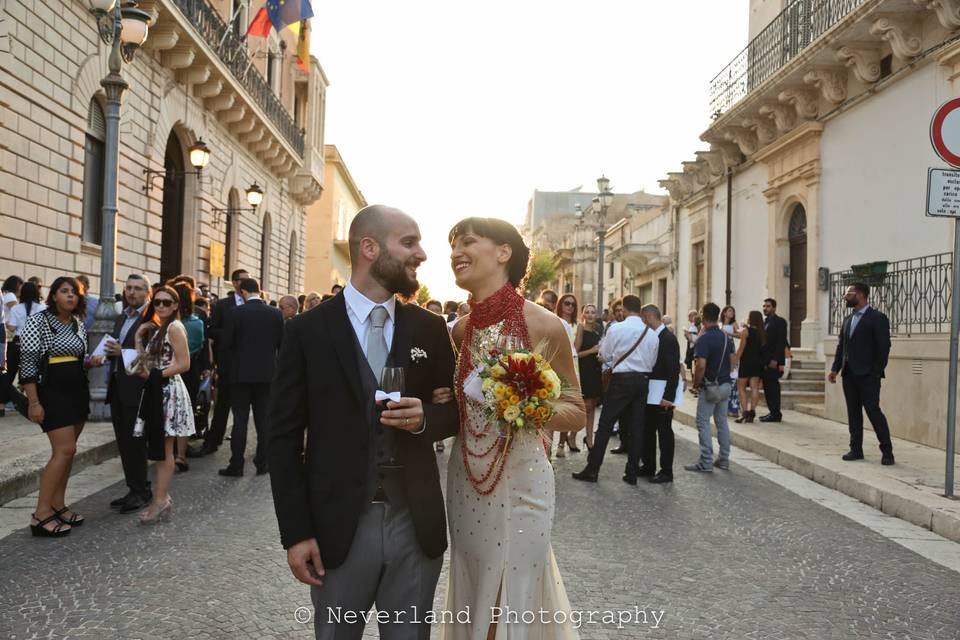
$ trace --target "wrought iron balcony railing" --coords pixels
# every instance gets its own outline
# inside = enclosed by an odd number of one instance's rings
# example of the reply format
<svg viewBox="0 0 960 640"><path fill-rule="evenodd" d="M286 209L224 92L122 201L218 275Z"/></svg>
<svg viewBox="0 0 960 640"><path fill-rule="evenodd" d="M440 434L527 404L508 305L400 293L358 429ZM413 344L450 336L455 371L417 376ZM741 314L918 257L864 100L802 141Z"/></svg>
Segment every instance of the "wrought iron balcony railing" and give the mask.
<svg viewBox="0 0 960 640"><path fill-rule="evenodd" d="M711 114L723 113L747 95L853 10L869 0L793 0L724 69L711 80L709 90Z"/></svg>
<svg viewBox="0 0 960 640"><path fill-rule="evenodd" d="M206 0L173 0L174 3L225 65L299 155L303 158L304 148L304 132L296 123L264 78L254 66L243 39L232 25L228 25Z"/></svg>
<svg viewBox="0 0 960 640"><path fill-rule="evenodd" d="M829 283L830 295L829 334L839 335L845 317L849 312L843 299L846 287L857 281L863 281L871 287L870 304L888 316L892 333L901 335L943 333L949 331L951 319L952 252L888 263L875 263L831 274Z"/></svg>

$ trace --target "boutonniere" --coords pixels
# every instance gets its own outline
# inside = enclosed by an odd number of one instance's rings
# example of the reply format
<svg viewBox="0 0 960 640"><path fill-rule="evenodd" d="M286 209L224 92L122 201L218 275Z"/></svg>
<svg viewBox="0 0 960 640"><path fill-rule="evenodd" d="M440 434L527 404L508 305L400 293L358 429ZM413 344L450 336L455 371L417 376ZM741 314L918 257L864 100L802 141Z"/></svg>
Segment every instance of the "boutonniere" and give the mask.
<svg viewBox="0 0 960 640"><path fill-rule="evenodd" d="M415 363L421 360L425 360L428 356L426 352L422 349L417 347L413 347L410 352L411 361Z"/></svg>

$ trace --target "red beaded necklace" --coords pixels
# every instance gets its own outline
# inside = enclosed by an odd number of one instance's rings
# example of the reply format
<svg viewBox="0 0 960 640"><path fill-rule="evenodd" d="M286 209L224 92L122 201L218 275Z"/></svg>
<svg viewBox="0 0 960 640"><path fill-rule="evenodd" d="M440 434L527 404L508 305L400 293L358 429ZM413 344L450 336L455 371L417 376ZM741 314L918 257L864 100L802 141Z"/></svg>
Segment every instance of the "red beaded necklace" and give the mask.
<svg viewBox="0 0 960 640"><path fill-rule="evenodd" d="M505 467L509 451L504 438L497 438L491 446L483 451L471 451L468 445L467 436L479 437L484 431L475 432L467 426L465 396L463 390L466 379L473 369L472 346L474 330L486 328L502 321L501 334L517 337L525 348L530 348L530 340L523 312L525 301L508 282L494 294L480 302L469 301L471 312L467 317L457 373L458 403L460 414L460 433L461 451L467 476L471 484L479 495L488 495L496 488ZM492 459L484 472L478 477L474 475L469 464L469 458L481 459L489 457L493 453ZM485 487L495 471L497 476Z"/></svg>

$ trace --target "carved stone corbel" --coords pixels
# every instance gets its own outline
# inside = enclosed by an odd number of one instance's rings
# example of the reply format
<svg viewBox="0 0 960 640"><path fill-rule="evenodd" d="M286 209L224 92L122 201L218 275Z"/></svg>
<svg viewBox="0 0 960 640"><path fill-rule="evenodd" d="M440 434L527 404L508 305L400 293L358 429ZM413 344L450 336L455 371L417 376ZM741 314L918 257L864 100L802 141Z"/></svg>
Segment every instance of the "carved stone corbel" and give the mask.
<svg viewBox="0 0 960 640"><path fill-rule="evenodd" d="M877 18L870 29L870 33L889 43L894 55L899 59L909 60L919 55L922 50L922 41L915 24L905 20L889 16Z"/></svg>
<svg viewBox="0 0 960 640"><path fill-rule="evenodd" d="M184 69L192 65L196 55L194 47L190 44L178 44L172 48L161 53L161 64L165 67L175 70Z"/></svg>
<svg viewBox="0 0 960 640"><path fill-rule="evenodd" d="M742 118L742 126L754 131L761 146L765 145L775 140L777 136L777 132L768 119L754 116Z"/></svg>
<svg viewBox="0 0 960 640"><path fill-rule="evenodd" d="M177 80L188 87L205 83L209 80L211 73L211 67L206 64L192 66L181 71L177 75Z"/></svg>
<svg viewBox="0 0 960 640"><path fill-rule="evenodd" d="M711 150L709 151L698 151L694 154L698 159L706 162L709 167L711 175L715 177L721 176L725 173L726 169L722 153L718 151Z"/></svg>
<svg viewBox="0 0 960 640"><path fill-rule="evenodd" d="M791 130L797 122L797 111L785 105L770 103L760 105L760 115L768 118L772 118L775 125L777 125L777 132L784 133Z"/></svg>
<svg viewBox="0 0 960 640"><path fill-rule="evenodd" d="M180 32L172 25L164 23L149 28L149 36L143 46L149 50L161 52L171 49L178 43Z"/></svg>
<svg viewBox="0 0 960 640"><path fill-rule="evenodd" d="M786 131L793 128L796 123L796 118L803 120L815 119L818 115L819 109L819 100L816 92L798 88L790 88L780 92L777 99L785 105L793 105L793 112L789 109L782 111L783 107L779 105L770 105L770 114L774 119L779 130Z"/></svg>
<svg viewBox="0 0 960 640"><path fill-rule="evenodd" d="M682 197L685 197L695 190L694 183L692 176L682 172L672 172L668 173L668 178L675 180L679 183Z"/></svg>
<svg viewBox="0 0 960 640"><path fill-rule="evenodd" d="M266 133L265 129L261 126L256 126L259 124L258 120L254 117L254 127L250 132L240 136L240 141L246 145L251 145L263 139Z"/></svg>
<svg viewBox="0 0 960 640"><path fill-rule="evenodd" d="M684 173L689 174L693 179L694 189L706 186L710 182L709 170L703 170L706 168L698 161L685 161L680 164L682 164Z"/></svg>
<svg viewBox="0 0 960 640"><path fill-rule="evenodd" d="M925 7L926 9L935 11L938 19L942 26L949 30L954 30L960 27L960 0L914 0L915 4Z"/></svg>
<svg viewBox="0 0 960 640"><path fill-rule="evenodd" d="M756 134L752 131L743 127L730 126L724 130L724 138L737 144L741 152L746 156L752 155L758 148L758 140Z"/></svg>
<svg viewBox="0 0 960 640"><path fill-rule="evenodd" d="M803 77L804 82L820 89L825 99L834 104L838 104L844 101L847 96L847 77L845 68L820 68L807 72Z"/></svg>
<svg viewBox="0 0 960 640"><path fill-rule="evenodd" d="M246 113L246 107L242 105L237 105L225 110L217 119L222 123L228 125L238 122L243 119L243 118Z"/></svg>
<svg viewBox="0 0 960 640"><path fill-rule="evenodd" d="M259 153L264 152L270 148L274 144L274 140L269 136L265 136L256 142L255 142L250 145L250 149L255 153ZM261 128L260 131L264 131Z"/></svg>
<svg viewBox="0 0 960 640"><path fill-rule="evenodd" d="M837 49L835 53L836 59L847 67L852 68L856 78L865 83L872 83L879 80L881 73L880 62L881 56L877 47L849 45L845 45Z"/></svg>
<svg viewBox="0 0 960 640"><path fill-rule="evenodd" d="M209 111L215 113L229 109L233 106L236 100L236 96L232 93L223 93L206 101L206 105Z"/></svg>
<svg viewBox="0 0 960 640"><path fill-rule="evenodd" d="M257 125L257 117L249 113L244 119L231 128L232 132L239 138L239 137L252 131Z"/></svg>
<svg viewBox="0 0 960 640"><path fill-rule="evenodd" d="M201 99L213 98L219 95L223 89L223 80L218 77L212 77L206 82L194 88L194 95Z"/></svg>
<svg viewBox="0 0 960 640"><path fill-rule="evenodd" d="M734 167L743 161L743 156L737 145L725 140L715 140L711 142L711 151L719 151L723 161L725 170Z"/></svg>
<svg viewBox="0 0 960 640"><path fill-rule="evenodd" d="M672 200L677 201L682 200L684 195L679 180L673 179L665 179L658 181L659 186L667 190Z"/></svg>
<svg viewBox="0 0 960 640"><path fill-rule="evenodd" d="M261 159L268 164L272 164L271 161L279 155L281 151L281 148L279 144L271 140L269 145L267 149L261 154Z"/></svg>

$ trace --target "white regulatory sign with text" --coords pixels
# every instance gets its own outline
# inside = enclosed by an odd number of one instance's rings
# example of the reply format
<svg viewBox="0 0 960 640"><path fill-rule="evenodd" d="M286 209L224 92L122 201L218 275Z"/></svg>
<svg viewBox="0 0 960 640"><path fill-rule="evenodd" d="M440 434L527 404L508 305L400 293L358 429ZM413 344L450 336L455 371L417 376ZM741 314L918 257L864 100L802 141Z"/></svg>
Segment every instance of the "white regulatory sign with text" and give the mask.
<svg viewBox="0 0 960 640"><path fill-rule="evenodd" d="M960 170L929 168L928 173L926 215L933 217L949 217L960 218Z"/></svg>

